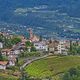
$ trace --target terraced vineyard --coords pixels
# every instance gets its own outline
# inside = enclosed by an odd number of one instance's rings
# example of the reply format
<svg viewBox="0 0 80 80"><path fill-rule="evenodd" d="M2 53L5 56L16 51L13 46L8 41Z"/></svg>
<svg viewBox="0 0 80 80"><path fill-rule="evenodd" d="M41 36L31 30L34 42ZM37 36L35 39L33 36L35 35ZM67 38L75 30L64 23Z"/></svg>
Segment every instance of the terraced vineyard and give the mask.
<svg viewBox="0 0 80 80"><path fill-rule="evenodd" d="M56 80L60 80L60 76L69 69L73 67L75 67L80 66L80 57L78 56L61 56L63 57L59 56L51 56L47 57L47 58L36 61L35 61L26 67L25 70L31 77L40 78L44 78L49 77L53 79L54 77L55 79Z"/></svg>

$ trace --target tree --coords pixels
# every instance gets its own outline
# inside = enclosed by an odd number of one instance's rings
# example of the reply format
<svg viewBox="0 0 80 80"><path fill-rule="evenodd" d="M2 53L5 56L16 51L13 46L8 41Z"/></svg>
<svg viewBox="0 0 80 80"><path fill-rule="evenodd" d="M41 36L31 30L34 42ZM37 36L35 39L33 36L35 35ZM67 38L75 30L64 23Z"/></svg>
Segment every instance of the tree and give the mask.
<svg viewBox="0 0 80 80"><path fill-rule="evenodd" d="M70 47L69 51L71 55L77 55L78 54L79 56L80 52L80 45L79 47L78 42L74 43L73 44L71 40L70 42Z"/></svg>
<svg viewBox="0 0 80 80"><path fill-rule="evenodd" d="M26 47L31 47L32 45L33 44L29 41L26 42Z"/></svg>
<svg viewBox="0 0 80 80"><path fill-rule="evenodd" d="M5 61L9 59L5 56L2 56L1 52L0 54L0 61Z"/></svg>
<svg viewBox="0 0 80 80"><path fill-rule="evenodd" d="M71 80L71 78L69 72L66 72L64 75L62 80Z"/></svg>
<svg viewBox="0 0 80 80"><path fill-rule="evenodd" d="M72 53L72 41L70 39L70 53Z"/></svg>
<svg viewBox="0 0 80 80"><path fill-rule="evenodd" d="M49 41L50 45L52 42L51 38Z"/></svg>
<svg viewBox="0 0 80 80"><path fill-rule="evenodd" d="M70 76L77 75L78 72L76 68L72 68L68 71L70 75Z"/></svg>
<svg viewBox="0 0 80 80"><path fill-rule="evenodd" d="M1 53L0 54L0 61L4 60L3 59L3 57Z"/></svg>
<svg viewBox="0 0 80 80"><path fill-rule="evenodd" d="M80 46L78 46L77 53L80 54Z"/></svg>
<svg viewBox="0 0 80 80"><path fill-rule="evenodd" d="M4 48L11 48L12 47L12 43L10 39L5 39L4 44Z"/></svg>
<svg viewBox="0 0 80 80"><path fill-rule="evenodd" d="M11 40L12 44L16 44L22 41L21 40L21 39L17 37L16 37Z"/></svg>
<svg viewBox="0 0 80 80"><path fill-rule="evenodd" d="M63 79L61 80L80 80L80 70L77 68L73 68L69 69L66 73L64 73Z"/></svg>
<svg viewBox="0 0 80 80"><path fill-rule="evenodd" d="M41 35L39 41L42 41L42 37Z"/></svg>
<svg viewBox="0 0 80 80"><path fill-rule="evenodd" d="M35 52L36 50L36 49L33 45L31 48L31 52Z"/></svg>
<svg viewBox="0 0 80 80"><path fill-rule="evenodd" d="M16 59L16 65L18 65L19 60L17 56Z"/></svg>

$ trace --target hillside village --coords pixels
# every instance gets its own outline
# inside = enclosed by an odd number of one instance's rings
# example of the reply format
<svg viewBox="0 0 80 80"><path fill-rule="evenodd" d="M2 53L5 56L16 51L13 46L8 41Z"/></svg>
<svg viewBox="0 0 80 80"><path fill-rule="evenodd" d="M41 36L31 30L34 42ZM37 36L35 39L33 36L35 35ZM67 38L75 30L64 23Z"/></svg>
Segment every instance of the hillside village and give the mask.
<svg viewBox="0 0 80 80"><path fill-rule="evenodd" d="M30 36L31 37L27 38L21 35L14 35L6 33L4 33L0 32L0 69L2 72L3 74L5 70L5 73L7 69L7 71L12 70L14 71L14 73L12 75L16 76L19 76L21 75L20 69L21 71L25 66L33 61L37 60L38 59L46 57L50 55L54 55L55 57L55 55L59 56L62 55L60 56L75 55L79 55L80 53L80 41L63 40L48 39L48 40L38 36L33 33L32 29L29 28L28 31L30 35ZM17 70L19 72L17 73L16 74L16 75L15 74L15 71L13 70Z"/></svg>
<svg viewBox="0 0 80 80"><path fill-rule="evenodd" d="M34 35L31 29L28 29L28 30L30 34L30 38L28 39L27 39L23 36L16 36L21 40L19 41L15 44L11 46L13 47L7 48L4 47L4 42L0 41L0 55L2 56L6 56L7 58L7 62L5 59L1 61L0 59L0 69L6 70L5 69L10 66L15 66L16 64L17 59L19 55L20 54L24 52L26 49L28 53L29 52L35 52L33 51L37 52L37 51L41 53L42 56L47 54L56 55L68 55L69 54L69 50L71 46L71 42L72 44L76 44L80 46L80 42L79 41L75 41L63 40L50 40L42 39L41 37L41 40L39 36L38 38L36 35ZM15 35L11 35L7 33L0 33L0 36L3 36L7 39L12 39L15 38L13 39L17 38L13 36ZM30 49L34 48L33 49L33 50Z"/></svg>

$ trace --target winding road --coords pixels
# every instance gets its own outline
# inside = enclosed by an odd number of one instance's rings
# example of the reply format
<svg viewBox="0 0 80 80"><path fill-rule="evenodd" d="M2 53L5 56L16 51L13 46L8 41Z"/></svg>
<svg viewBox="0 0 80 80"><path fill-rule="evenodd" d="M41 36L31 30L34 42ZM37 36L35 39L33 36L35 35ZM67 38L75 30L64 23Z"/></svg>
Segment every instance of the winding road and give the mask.
<svg viewBox="0 0 80 80"><path fill-rule="evenodd" d="M33 59L26 61L27 62L23 64L20 68L20 70L21 70L29 64L33 62L34 61L44 58L49 56L49 54L39 57L37 57Z"/></svg>

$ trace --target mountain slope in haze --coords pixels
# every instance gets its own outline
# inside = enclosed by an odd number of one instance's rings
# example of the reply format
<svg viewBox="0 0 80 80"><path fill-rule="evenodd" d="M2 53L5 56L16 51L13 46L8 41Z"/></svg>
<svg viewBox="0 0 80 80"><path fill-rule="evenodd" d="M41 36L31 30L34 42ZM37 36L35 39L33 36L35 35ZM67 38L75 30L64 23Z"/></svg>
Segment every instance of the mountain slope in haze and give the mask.
<svg viewBox="0 0 80 80"><path fill-rule="evenodd" d="M24 29L30 27L28 26L32 27L36 34L43 35L45 37L54 37L58 36L57 37L69 38L73 38L75 39L80 38L80 13L79 15L80 11L80 0L0 0L0 21L2 22L0 28L1 26L1 31L5 31L4 30L5 27L8 32L9 30L9 29L13 32L18 33L16 34L20 34L20 33L24 35L27 32ZM13 29L13 26L17 28L16 31ZM23 27L23 30L20 29L20 25L21 26ZM4 26L4 28L2 28L2 26L3 24ZM7 26L10 26L8 27L6 27L7 24ZM6 24L5 26L4 24L6 23ZM25 25L27 27L24 27ZM48 33L47 34L47 35L44 34ZM56 34L56 36L54 35ZM17 26L14 26L15 25Z"/></svg>

